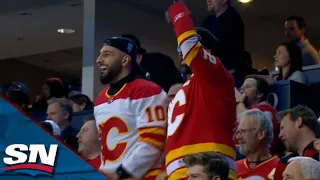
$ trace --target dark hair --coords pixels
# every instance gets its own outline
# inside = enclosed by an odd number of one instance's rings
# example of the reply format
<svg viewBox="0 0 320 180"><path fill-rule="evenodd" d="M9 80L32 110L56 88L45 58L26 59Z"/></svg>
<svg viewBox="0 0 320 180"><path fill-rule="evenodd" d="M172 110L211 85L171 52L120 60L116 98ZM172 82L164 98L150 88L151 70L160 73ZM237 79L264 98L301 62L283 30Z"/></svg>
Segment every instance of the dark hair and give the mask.
<svg viewBox="0 0 320 180"><path fill-rule="evenodd" d="M304 28L306 29L307 25L306 22L303 17L298 16L294 15L288 17L287 16L286 21L296 21L299 29L300 29L300 30ZM305 37L306 36L306 32L304 32Z"/></svg>
<svg viewBox="0 0 320 180"><path fill-rule="evenodd" d="M249 75L245 77L245 80L251 78L255 80L257 85L257 89L259 92L263 94L263 96L260 100L260 102L263 101L265 101L268 94L268 87L269 89L268 83L264 78L259 75L251 74L253 75Z"/></svg>
<svg viewBox="0 0 320 180"><path fill-rule="evenodd" d="M83 94L77 94L72 96L68 99L75 103L79 105L81 105L85 104L85 106L83 110L91 109L93 108L93 104L89 97Z"/></svg>
<svg viewBox="0 0 320 180"><path fill-rule="evenodd" d="M191 167L195 165L199 165L204 166L205 172L209 177L209 179L213 179L214 176L220 176L221 180L228 180L229 174L229 166L228 162L225 157L216 153L211 153L207 152L209 153L200 153L187 155L183 160L185 163L187 167Z"/></svg>
<svg viewBox="0 0 320 180"><path fill-rule="evenodd" d="M214 35L207 29L202 27L196 27L195 29L197 33L199 40L199 41L205 49L209 49L211 52L211 54L216 54L221 51L220 50L219 39Z"/></svg>
<svg viewBox="0 0 320 180"><path fill-rule="evenodd" d="M85 116L83 125L88 122L92 121L95 122L95 116L92 114L88 114L90 115ZM95 125L94 128L95 129L97 134L98 134L98 130Z"/></svg>
<svg viewBox="0 0 320 180"><path fill-rule="evenodd" d="M282 77L282 71L280 68L279 73L279 77L278 75L277 80L281 80L286 79L292 75L295 71L302 71L302 53L300 48L296 44L292 42L287 42L289 43L283 43L278 46L284 46L287 50L289 55L289 59L290 65L288 75L287 73L286 77Z"/></svg>
<svg viewBox="0 0 320 180"><path fill-rule="evenodd" d="M277 117L281 120L284 116L289 115L291 120L294 121L296 121L299 117L302 118L302 121L304 125L308 127L315 133L318 125L318 123L316 115L313 110L312 110L306 106L301 105L297 105L291 109L277 113Z"/></svg>
<svg viewBox="0 0 320 180"><path fill-rule="evenodd" d="M48 85L50 88L50 97L48 98L54 98L52 97L59 98L65 97L67 96L67 92L65 88L65 86L63 82L60 78L48 78L45 82L44 84Z"/></svg>

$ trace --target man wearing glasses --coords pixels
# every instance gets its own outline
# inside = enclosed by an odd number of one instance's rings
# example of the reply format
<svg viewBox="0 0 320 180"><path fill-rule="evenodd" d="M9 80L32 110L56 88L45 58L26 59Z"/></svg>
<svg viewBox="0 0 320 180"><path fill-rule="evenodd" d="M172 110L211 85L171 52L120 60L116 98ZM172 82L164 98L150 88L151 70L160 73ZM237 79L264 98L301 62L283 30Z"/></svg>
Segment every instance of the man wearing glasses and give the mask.
<svg viewBox="0 0 320 180"><path fill-rule="evenodd" d="M279 159L276 155L274 156L271 155L269 149L271 145L274 136L272 123L270 115L261 111L257 109L252 109L240 114L239 119L239 124L238 128L236 132L236 137L239 142L240 152L246 156L246 158L242 160L237 161L237 178L243 179L248 178L253 178L257 180L269 179L273 179L273 175L275 171L275 168L279 160Z"/></svg>
<svg viewBox="0 0 320 180"><path fill-rule="evenodd" d="M250 109L258 109L264 112L268 112L272 114L273 129L274 137L270 150L271 154L278 154L279 156L283 156L282 152L284 151L284 147L279 140L278 135L280 131L280 125L276 118L276 114L277 112L275 108L270 105L267 101L269 92L268 91L268 84L266 80L262 77L258 75L250 75L245 78L245 80L239 91L235 89L235 95L237 103L237 116L246 111ZM235 143L238 148L238 143L236 140Z"/></svg>

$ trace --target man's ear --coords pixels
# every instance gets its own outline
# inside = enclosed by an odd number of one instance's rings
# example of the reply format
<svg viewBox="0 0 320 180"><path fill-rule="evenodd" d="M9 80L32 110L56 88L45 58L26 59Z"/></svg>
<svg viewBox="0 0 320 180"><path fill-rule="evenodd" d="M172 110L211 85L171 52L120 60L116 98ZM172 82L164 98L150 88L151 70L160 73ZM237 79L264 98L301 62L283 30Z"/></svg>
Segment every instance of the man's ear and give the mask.
<svg viewBox="0 0 320 180"><path fill-rule="evenodd" d="M215 176L211 179L214 180L221 180L220 176Z"/></svg>
<svg viewBox="0 0 320 180"><path fill-rule="evenodd" d="M82 111L86 106L86 103L84 103L80 105Z"/></svg>
<svg viewBox="0 0 320 180"><path fill-rule="evenodd" d="M127 66L130 62L131 60L132 62L132 58L128 55L124 55L122 62L122 66Z"/></svg>
<svg viewBox="0 0 320 180"><path fill-rule="evenodd" d="M64 112L64 118L69 120L70 114L69 112Z"/></svg>
<svg viewBox="0 0 320 180"><path fill-rule="evenodd" d="M303 34L305 34L306 28L303 27L301 30Z"/></svg>
<svg viewBox="0 0 320 180"><path fill-rule="evenodd" d="M264 94L258 91L257 92L257 96L260 100L264 95Z"/></svg>
<svg viewBox="0 0 320 180"><path fill-rule="evenodd" d="M300 129L303 125L303 121L301 117L298 117L296 121L298 129L299 127Z"/></svg>
<svg viewBox="0 0 320 180"><path fill-rule="evenodd" d="M264 140L262 139L266 138L267 132L265 131L261 131L259 132L258 133L258 139L260 140Z"/></svg>
<svg viewBox="0 0 320 180"><path fill-rule="evenodd" d="M230 2L229 1L231 0L223 0L223 2L222 0L223 4L229 4Z"/></svg>

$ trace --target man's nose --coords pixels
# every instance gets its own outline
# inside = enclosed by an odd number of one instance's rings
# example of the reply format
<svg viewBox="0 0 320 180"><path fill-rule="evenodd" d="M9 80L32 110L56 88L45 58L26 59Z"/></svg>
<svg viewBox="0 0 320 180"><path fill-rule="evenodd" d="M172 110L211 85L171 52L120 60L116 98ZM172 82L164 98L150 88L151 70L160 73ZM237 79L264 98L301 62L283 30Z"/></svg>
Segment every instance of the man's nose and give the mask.
<svg viewBox="0 0 320 180"><path fill-rule="evenodd" d="M273 57L275 59L277 57L276 53Z"/></svg>
<svg viewBox="0 0 320 180"><path fill-rule="evenodd" d="M242 136L240 132L236 132L236 139L238 140L242 139Z"/></svg>
<svg viewBox="0 0 320 180"><path fill-rule="evenodd" d="M96 63L99 65L101 62L101 57L99 55L96 60Z"/></svg>

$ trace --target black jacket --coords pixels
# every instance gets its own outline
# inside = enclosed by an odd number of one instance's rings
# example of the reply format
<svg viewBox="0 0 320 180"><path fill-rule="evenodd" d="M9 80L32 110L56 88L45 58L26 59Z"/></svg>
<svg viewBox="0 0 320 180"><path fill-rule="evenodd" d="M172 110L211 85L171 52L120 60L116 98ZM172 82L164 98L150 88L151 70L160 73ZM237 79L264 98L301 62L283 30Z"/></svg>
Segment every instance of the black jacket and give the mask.
<svg viewBox="0 0 320 180"><path fill-rule="evenodd" d="M61 138L65 144L69 146L71 148L76 151L78 150L78 141L77 137L76 137L79 131L76 129L70 126L68 126L68 127L64 129L61 133Z"/></svg>

